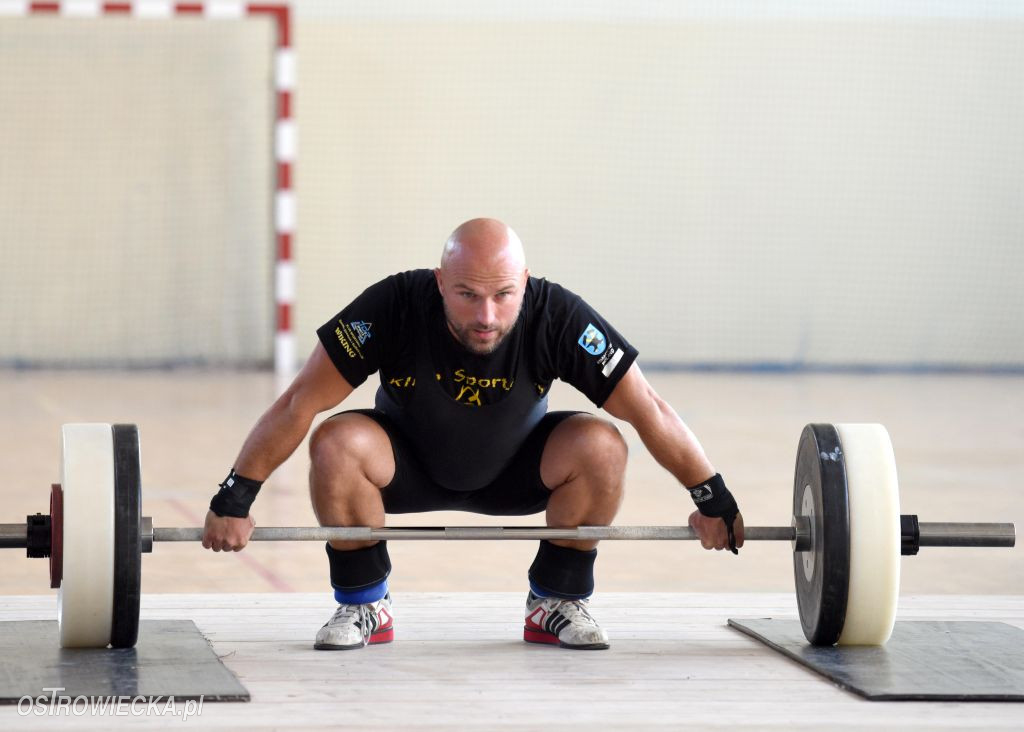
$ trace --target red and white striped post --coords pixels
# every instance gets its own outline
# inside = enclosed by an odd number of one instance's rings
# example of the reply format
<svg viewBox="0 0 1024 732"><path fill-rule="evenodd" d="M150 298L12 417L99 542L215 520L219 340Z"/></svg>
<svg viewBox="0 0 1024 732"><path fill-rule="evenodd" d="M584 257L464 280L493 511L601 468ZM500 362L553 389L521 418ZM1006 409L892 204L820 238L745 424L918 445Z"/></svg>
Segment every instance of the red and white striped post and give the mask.
<svg viewBox="0 0 1024 732"><path fill-rule="evenodd" d="M276 243L275 297L276 327L274 346L274 364L276 373L283 376L292 373L296 365L295 336L292 328L296 278L292 256L296 214L293 180L297 138L292 112L295 83L295 58L291 42L291 22L289 6L282 4L247 4L248 14L265 14L276 20L277 36L274 64L274 80L276 95L276 117L274 139L274 150L276 166L276 184L274 208Z"/></svg>
<svg viewBox="0 0 1024 732"><path fill-rule="evenodd" d="M207 0L203 2L175 2L171 0L133 0L129 1L77 0L42 1L28 0L0 0L0 16L55 15L67 17L131 17L144 18L203 17L213 19L238 19L246 17L267 17L276 25L276 43L273 72L276 101L276 116L274 136L274 156L276 167L276 179L273 213L276 244L275 295L276 326L274 344L274 368L282 376L293 372L296 365L296 350L292 326L295 295L295 272L293 263L295 220L295 197L293 189L294 166L296 154L296 132L292 113L293 109L295 81L295 58L292 46L291 11L286 3L248 3L229 0Z"/></svg>

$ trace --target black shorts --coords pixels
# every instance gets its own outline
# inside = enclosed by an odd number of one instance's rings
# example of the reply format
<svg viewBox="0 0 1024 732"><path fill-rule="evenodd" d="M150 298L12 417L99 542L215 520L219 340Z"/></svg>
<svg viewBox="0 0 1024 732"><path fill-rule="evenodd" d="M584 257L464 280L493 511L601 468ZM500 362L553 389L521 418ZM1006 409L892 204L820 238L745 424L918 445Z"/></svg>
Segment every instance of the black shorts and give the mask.
<svg viewBox="0 0 1024 732"><path fill-rule="evenodd" d="M444 510L456 510L496 516L530 515L545 510L551 491L544 485L540 475L540 463L547 440L554 428L565 419L581 412L571 411L548 412L530 433L522 446L502 473L486 487L469 491L456 491L445 488L433 481L422 468L406 435L383 413L373 409L357 409L342 413L356 413L368 416L380 425L389 436L394 453L395 473L393 480L381 492L386 513L397 514Z"/></svg>

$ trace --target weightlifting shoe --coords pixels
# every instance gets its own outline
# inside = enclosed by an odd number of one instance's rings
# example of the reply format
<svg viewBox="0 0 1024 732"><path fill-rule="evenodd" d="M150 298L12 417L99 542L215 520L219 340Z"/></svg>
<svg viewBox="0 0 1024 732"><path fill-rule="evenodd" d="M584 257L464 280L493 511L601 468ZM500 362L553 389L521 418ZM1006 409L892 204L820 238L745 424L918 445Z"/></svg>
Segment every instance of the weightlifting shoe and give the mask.
<svg viewBox="0 0 1024 732"><path fill-rule="evenodd" d="M340 604L332 617L317 633L314 648L320 650L347 650L361 648L369 644L390 643L394 637L393 620L390 593L383 598L375 602L355 605L349 604Z"/></svg>
<svg viewBox="0 0 1024 732"><path fill-rule="evenodd" d="M609 649L609 642L607 634L587 611L587 599L568 599L553 597L538 597L531 590L527 598L524 637L526 642L558 645L564 648L583 650Z"/></svg>

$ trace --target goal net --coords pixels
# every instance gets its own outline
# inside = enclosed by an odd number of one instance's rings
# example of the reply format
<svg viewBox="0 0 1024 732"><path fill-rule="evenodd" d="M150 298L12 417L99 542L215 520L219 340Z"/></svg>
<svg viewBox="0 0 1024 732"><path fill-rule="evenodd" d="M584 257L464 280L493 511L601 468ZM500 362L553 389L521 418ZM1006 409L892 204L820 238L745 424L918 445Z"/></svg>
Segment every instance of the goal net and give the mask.
<svg viewBox="0 0 1024 732"><path fill-rule="evenodd" d="M280 30L273 14L251 14L244 5L222 18L202 4L144 3L11 3L0 0L0 298L0 366L83 367L140 367L194 365L262 366L272 362L280 308L275 306L275 261L279 254L275 199L281 167L275 164L275 128L280 100L275 88L275 54Z"/></svg>

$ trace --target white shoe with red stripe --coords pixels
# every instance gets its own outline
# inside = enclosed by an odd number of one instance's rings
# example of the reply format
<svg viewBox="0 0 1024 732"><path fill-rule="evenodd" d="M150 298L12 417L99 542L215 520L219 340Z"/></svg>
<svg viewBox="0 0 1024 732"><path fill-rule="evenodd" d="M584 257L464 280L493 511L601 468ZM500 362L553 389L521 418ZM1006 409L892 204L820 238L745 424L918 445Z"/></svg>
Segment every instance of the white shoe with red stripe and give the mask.
<svg viewBox="0 0 1024 732"><path fill-rule="evenodd" d="M353 605L345 604L339 605L332 617L317 633L314 648L320 650L345 650L361 648L369 644L389 643L394 639L393 619L390 594L380 600L372 603Z"/></svg>
<svg viewBox="0 0 1024 732"><path fill-rule="evenodd" d="M576 600L552 597L547 598L539 597L531 591L527 597L524 633L524 640L528 642L557 645L566 648L584 650L609 649L609 640L607 634L589 613L586 607L588 600L582 598Z"/></svg>

